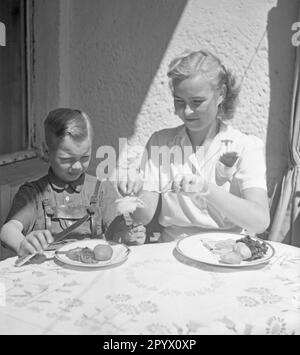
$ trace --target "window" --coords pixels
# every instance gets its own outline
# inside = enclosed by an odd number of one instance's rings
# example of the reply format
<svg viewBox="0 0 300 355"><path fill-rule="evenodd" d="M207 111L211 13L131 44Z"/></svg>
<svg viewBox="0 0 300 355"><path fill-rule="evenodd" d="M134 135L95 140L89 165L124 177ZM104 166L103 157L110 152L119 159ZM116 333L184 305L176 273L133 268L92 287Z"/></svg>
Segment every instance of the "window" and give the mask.
<svg viewBox="0 0 300 355"><path fill-rule="evenodd" d="M29 10L29 5L27 0L0 0L0 22L4 24L6 31L6 45L0 48L0 165L10 163L17 160L21 160L35 155L30 149L31 139L30 134L31 130L29 116L29 77L28 73L29 61L29 35L30 35L28 18Z"/></svg>

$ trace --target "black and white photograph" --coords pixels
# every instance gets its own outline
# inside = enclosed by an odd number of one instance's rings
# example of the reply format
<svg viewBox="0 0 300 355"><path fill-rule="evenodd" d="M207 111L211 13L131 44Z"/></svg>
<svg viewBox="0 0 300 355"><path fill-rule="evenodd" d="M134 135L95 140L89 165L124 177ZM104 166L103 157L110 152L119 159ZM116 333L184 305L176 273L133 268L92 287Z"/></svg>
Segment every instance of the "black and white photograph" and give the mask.
<svg viewBox="0 0 300 355"><path fill-rule="evenodd" d="M300 335L300 0L0 0L0 335L99 335L98 351L201 350L200 335Z"/></svg>

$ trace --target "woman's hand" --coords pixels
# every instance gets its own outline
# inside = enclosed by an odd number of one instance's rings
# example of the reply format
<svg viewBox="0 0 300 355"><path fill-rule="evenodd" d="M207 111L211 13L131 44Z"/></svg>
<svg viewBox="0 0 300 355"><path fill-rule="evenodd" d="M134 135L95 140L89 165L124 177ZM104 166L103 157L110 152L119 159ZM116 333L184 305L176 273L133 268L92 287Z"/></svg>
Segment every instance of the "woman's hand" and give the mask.
<svg viewBox="0 0 300 355"><path fill-rule="evenodd" d="M54 240L49 230L38 230L30 233L22 240L17 251L18 256L23 256L37 252L41 252L47 248L49 243L50 245Z"/></svg>
<svg viewBox="0 0 300 355"><path fill-rule="evenodd" d="M141 224L134 224L130 227L129 227L127 231L123 237L122 240L125 244L134 245L140 245L145 243L146 237L146 228Z"/></svg>
<svg viewBox="0 0 300 355"><path fill-rule="evenodd" d="M239 157L237 152L226 152L228 153L224 153L220 158L219 161L225 165L225 166L229 167L233 167L233 166L236 162Z"/></svg>
<svg viewBox="0 0 300 355"><path fill-rule="evenodd" d="M132 194L137 195L142 190L143 186L143 179L142 174L135 169L130 169L126 170L120 170L119 173L118 184L118 188L120 192L123 196Z"/></svg>
<svg viewBox="0 0 300 355"><path fill-rule="evenodd" d="M207 188L207 186L206 182L203 177L192 174L182 175L184 174L179 174L175 176L173 183L172 189L173 189L177 192L182 191L186 193L202 193L206 192Z"/></svg>

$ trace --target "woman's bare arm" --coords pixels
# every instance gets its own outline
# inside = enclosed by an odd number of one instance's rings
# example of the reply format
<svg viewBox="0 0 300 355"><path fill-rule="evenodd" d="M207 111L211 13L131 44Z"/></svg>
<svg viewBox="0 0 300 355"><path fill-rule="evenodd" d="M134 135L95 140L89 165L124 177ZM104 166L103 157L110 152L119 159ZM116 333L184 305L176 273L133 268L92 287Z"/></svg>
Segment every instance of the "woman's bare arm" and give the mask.
<svg viewBox="0 0 300 355"><path fill-rule="evenodd" d="M239 226L255 233L261 233L265 231L269 225L270 221L268 197L266 191L261 188L248 188L244 190L242 198L234 195L224 190L220 187L210 183L208 183L208 190L205 196L208 203L218 210L234 223Z"/></svg>
<svg viewBox="0 0 300 355"><path fill-rule="evenodd" d="M139 197L143 202L145 207L141 208L137 208L135 212L133 213L133 217L136 222L141 223L145 225L149 224L153 218L158 204L159 195L160 194L156 192L146 191L143 190L139 195Z"/></svg>

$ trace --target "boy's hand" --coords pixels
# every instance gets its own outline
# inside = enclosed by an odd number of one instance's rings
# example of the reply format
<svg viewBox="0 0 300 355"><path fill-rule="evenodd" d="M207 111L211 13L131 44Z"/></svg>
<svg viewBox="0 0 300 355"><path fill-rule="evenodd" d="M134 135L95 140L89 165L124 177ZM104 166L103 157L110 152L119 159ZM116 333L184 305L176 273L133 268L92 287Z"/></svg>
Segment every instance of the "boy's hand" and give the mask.
<svg viewBox="0 0 300 355"><path fill-rule="evenodd" d="M23 256L37 252L41 252L47 248L49 243L50 245L54 240L49 230L38 230L30 233L22 240L18 249L17 253L19 256Z"/></svg>
<svg viewBox="0 0 300 355"><path fill-rule="evenodd" d="M141 245L145 243L146 237L146 228L141 224L133 224L132 226L128 226L128 230L125 233L122 239L124 240L122 240L125 244L134 245Z"/></svg>
<svg viewBox="0 0 300 355"><path fill-rule="evenodd" d="M141 245L145 243L146 239L146 228L141 224L135 225L135 224L131 226L126 226L125 224L123 230L116 232L113 236L113 241L117 242L118 243L123 243L129 245Z"/></svg>
<svg viewBox="0 0 300 355"><path fill-rule="evenodd" d="M117 242L115 243L123 243L127 244L136 245L144 244L146 239L146 228L141 224L135 224L127 225L123 215L119 215L112 221L105 233L106 240Z"/></svg>

